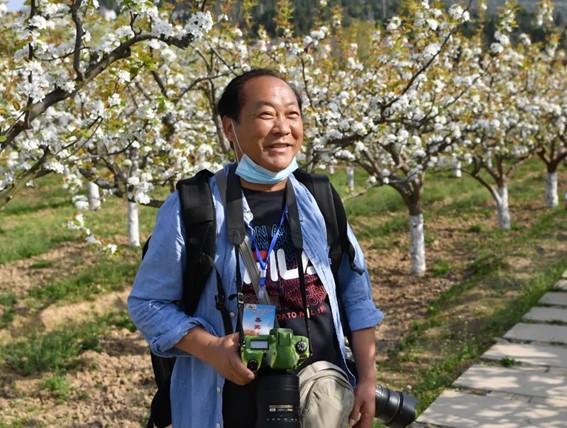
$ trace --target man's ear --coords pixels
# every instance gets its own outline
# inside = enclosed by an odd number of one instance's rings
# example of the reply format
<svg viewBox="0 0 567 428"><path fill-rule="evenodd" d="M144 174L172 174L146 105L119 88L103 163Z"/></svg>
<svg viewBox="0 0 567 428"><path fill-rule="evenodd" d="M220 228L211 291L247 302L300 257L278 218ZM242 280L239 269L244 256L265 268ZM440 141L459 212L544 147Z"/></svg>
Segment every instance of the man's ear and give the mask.
<svg viewBox="0 0 567 428"><path fill-rule="evenodd" d="M235 135L234 131L233 122L230 117L226 116L222 116L222 122L223 132L228 141L230 142L231 146L233 146L235 139L234 135Z"/></svg>

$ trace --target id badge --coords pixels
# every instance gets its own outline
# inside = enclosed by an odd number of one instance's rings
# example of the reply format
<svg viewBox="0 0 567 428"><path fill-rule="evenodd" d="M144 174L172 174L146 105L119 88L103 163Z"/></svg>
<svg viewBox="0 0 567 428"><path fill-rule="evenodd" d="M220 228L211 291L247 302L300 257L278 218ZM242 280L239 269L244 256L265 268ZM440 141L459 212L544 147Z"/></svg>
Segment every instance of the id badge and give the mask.
<svg viewBox="0 0 567 428"><path fill-rule="evenodd" d="M269 335L271 329L274 328L275 322L276 307L273 305L251 304L244 304L242 321L244 334L250 336L265 335Z"/></svg>

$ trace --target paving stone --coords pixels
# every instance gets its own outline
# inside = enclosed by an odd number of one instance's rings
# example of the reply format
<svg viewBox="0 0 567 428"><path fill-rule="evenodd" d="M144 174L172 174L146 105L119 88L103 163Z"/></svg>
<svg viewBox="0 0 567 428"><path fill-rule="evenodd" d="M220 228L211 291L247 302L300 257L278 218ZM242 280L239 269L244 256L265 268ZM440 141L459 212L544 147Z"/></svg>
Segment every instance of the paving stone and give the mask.
<svg viewBox="0 0 567 428"><path fill-rule="evenodd" d="M567 307L563 308L547 307L534 307L523 317L525 321L526 320L548 322L556 322L567 323Z"/></svg>
<svg viewBox="0 0 567 428"><path fill-rule="evenodd" d="M555 284L555 288L556 288L567 291L567 279L563 279L565 280L560 280Z"/></svg>
<svg viewBox="0 0 567 428"><path fill-rule="evenodd" d="M567 292L548 292L542 296L542 297L539 301L540 304L544 304L562 306L567 306Z"/></svg>
<svg viewBox="0 0 567 428"><path fill-rule="evenodd" d="M481 358L487 360L501 360L505 358L512 359L520 363L532 365L567 368L567 348L558 346L547 346L533 343L529 344L521 344L505 342L496 344L483 354Z"/></svg>
<svg viewBox="0 0 567 428"><path fill-rule="evenodd" d="M567 396L562 399L555 399L539 397L531 397L530 402L530 403L547 405L547 406L560 408L565 409L567 410Z"/></svg>
<svg viewBox="0 0 567 428"><path fill-rule="evenodd" d="M420 415L416 422L440 425L446 427L459 428L567 428L567 410L534 403L527 405L524 401L516 400L509 400L497 397L475 395L451 390L447 390L433 402L434 403Z"/></svg>
<svg viewBox="0 0 567 428"><path fill-rule="evenodd" d="M514 367L510 368L478 365L473 365L455 381L455 385L474 389L521 395L526 397L533 396L547 398L563 399L567 400L567 376L558 376L554 373L548 373L544 367Z"/></svg>
<svg viewBox="0 0 567 428"><path fill-rule="evenodd" d="M518 340L543 342L559 344L567 344L567 326L562 326L543 324L532 324L520 323L511 328L504 336L504 338Z"/></svg>

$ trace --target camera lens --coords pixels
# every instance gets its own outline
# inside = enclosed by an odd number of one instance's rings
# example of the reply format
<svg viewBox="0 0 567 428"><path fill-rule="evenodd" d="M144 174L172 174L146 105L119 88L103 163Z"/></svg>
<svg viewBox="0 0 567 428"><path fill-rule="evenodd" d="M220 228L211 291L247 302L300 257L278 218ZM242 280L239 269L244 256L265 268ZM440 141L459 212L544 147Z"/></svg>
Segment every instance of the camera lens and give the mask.
<svg viewBox="0 0 567 428"><path fill-rule="evenodd" d="M275 427L300 428L299 409L299 379L295 374L284 372L278 372L274 374L263 375L258 378L257 401L257 411L256 428L270 428Z"/></svg>
<svg viewBox="0 0 567 428"><path fill-rule="evenodd" d="M415 420L416 416L415 411L415 407L417 403L416 399L399 391L393 391L383 386L377 385L375 403L376 407L375 416L386 426L390 428L405 428Z"/></svg>

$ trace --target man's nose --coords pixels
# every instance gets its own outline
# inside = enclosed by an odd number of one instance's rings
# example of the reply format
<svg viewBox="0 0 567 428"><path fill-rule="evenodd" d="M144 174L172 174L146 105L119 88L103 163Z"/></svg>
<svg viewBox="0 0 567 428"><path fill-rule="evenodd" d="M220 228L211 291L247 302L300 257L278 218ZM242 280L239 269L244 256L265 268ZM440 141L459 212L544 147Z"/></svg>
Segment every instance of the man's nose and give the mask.
<svg viewBox="0 0 567 428"><path fill-rule="evenodd" d="M290 120L284 115L277 115L276 119L274 123L274 129L273 127L274 132L282 133L283 134L287 134L291 132L291 127Z"/></svg>

